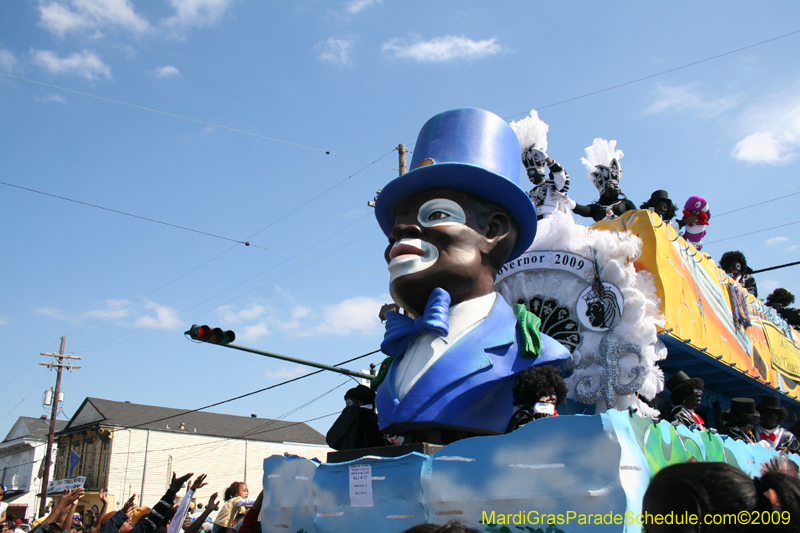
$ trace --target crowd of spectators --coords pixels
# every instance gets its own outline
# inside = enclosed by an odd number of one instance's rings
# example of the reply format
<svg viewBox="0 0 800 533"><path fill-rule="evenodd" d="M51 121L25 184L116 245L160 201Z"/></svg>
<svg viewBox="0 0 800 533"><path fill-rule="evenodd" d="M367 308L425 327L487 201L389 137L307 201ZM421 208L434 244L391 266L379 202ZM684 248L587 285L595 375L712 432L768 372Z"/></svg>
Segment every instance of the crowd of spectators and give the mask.
<svg viewBox="0 0 800 533"><path fill-rule="evenodd" d="M205 474L200 475L190 483L191 473L178 477L174 473L167 492L152 506L135 507L136 494L132 495L118 511L107 512L108 500L104 491L99 492L103 508L97 513L88 508L81 515L75 511L84 495L84 488L68 490L54 498L55 503L48 515L30 523L30 533L191 533L207 532L224 533L260 533L258 519L263 493L255 499L249 499L247 485L241 482L234 482L224 492L225 501L221 509L217 501L218 493L213 493L205 504L193 502L196 492L207 485ZM9 533L16 530L4 522L3 531ZM177 495L185 485L187 489L182 498ZM219 511L213 523L210 517L214 511ZM21 521L17 520L17 529L21 526ZM0 510L5 511L4 507L0 504ZM16 533L24 533L21 529Z"/></svg>

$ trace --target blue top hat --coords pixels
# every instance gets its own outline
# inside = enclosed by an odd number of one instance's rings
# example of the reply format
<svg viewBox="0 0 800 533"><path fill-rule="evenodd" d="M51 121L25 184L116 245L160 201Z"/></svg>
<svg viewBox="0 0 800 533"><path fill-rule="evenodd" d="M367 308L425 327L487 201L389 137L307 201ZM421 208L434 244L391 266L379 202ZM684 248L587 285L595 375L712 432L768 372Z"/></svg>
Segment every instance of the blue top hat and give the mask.
<svg viewBox="0 0 800 533"><path fill-rule="evenodd" d="M376 200L375 214L381 228L388 237L394 226L397 206L405 200L424 191L440 188L458 190L497 204L507 210L518 225L519 235L508 261L518 258L532 243L536 234L537 216L530 198L517 184L520 173L521 150L517 136L509 124L497 115L481 109L463 108L444 112L433 117L422 127L415 146L410 171L392 181L383 188Z"/></svg>

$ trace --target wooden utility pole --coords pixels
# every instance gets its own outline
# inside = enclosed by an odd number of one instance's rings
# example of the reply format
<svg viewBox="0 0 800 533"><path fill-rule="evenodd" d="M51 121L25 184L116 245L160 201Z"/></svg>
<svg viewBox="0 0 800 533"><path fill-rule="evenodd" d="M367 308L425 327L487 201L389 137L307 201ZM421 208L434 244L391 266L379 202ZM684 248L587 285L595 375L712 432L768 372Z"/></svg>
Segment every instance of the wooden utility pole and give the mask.
<svg viewBox="0 0 800 533"><path fill-rule="evenodd" d="M64 354L65 342L66 337L61 336L60 353L41 353L39 355L57 358L59 362L40 362L39 365L46 366L50 369L56 368L57 372L57 376L53 400L46 452L45 452L42 482L41 498L39 508L39 516L44 516L50 475L51 457L58 406L58 399L60 394L61 376L62 370L65 368L71 371L74 369L79 369L82 367L63 363L64 359L72 359L79 360L83 358Z"/></svg>
<svg viewBox="0 0 800 533"><path fill-rule="evenodd" d="M408 151L405 145L401 143L397 147L399 155L399 175L402 176L407 172L406 155Z"/></svg>

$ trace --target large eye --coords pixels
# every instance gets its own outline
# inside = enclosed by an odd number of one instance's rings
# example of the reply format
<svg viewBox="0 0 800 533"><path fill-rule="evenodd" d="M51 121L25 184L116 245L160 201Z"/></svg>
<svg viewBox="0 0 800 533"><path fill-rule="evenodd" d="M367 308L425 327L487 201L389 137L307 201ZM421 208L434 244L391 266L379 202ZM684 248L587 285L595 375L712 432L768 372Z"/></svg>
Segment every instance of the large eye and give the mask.
<svg viewBox="0 0 800 533"><path fill-rule="evenodd" d="M466 216L462 207L456 202L452 200L441 198L436 198L424 203L419 209L418 215L418 219L421 225L425 227L430 227L444 225L457 225L466 223Z"/></svg>

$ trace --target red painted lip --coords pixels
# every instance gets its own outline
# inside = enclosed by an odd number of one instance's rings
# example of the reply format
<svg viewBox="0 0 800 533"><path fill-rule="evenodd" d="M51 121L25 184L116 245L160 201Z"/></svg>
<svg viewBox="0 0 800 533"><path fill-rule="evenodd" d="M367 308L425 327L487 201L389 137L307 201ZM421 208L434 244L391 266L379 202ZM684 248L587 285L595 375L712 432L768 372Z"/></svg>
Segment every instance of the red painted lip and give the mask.
<svg viewBox="0 0 800 533"><path fill-rule="evenodd" d="M389 256L390 261L401 255L416 255L421 256L425 254L424 250L408 244L402 243L396 243L390 251Z"/></svg>

